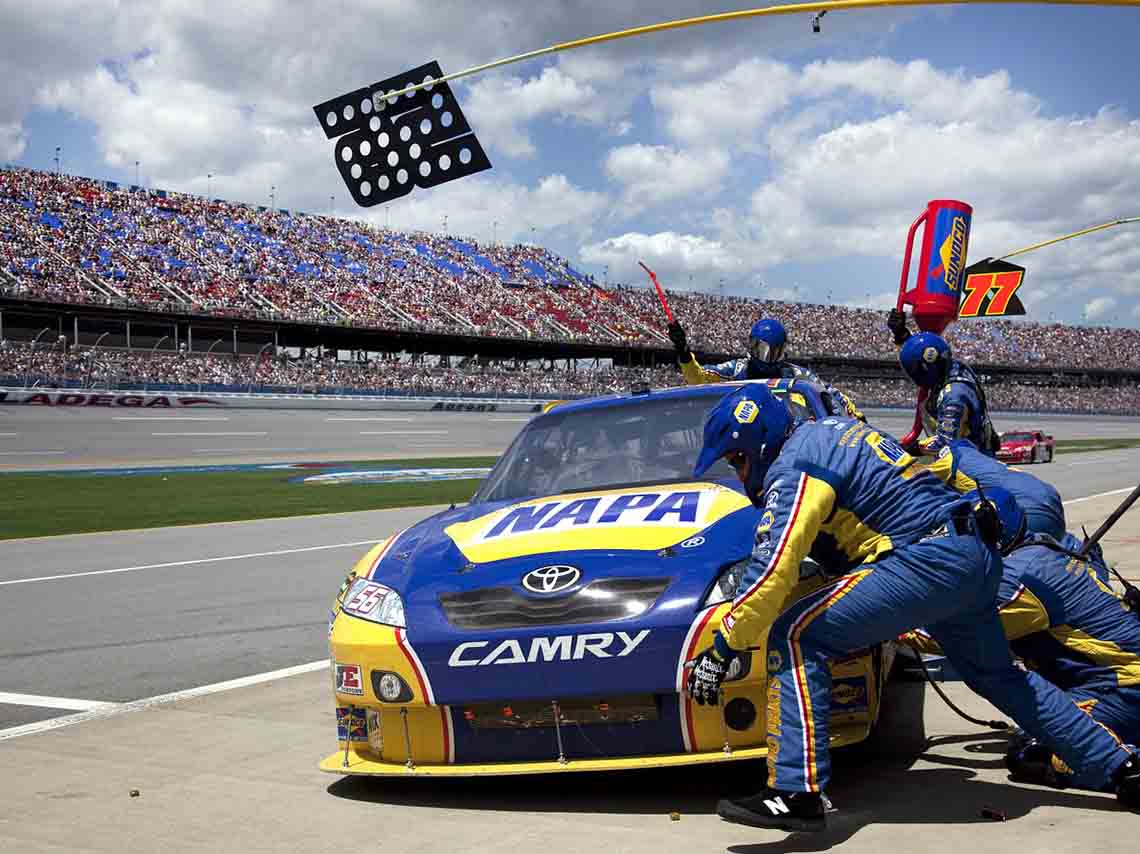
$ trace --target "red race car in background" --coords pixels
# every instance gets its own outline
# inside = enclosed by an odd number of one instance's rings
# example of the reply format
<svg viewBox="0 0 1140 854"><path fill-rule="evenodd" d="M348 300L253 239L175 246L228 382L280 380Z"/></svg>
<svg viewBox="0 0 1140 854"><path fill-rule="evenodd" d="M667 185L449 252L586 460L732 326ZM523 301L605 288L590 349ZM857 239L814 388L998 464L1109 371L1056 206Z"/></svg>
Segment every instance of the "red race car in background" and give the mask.
<svg viewBox="0 0 1140 854"><path fill-rule="evenodd" d="M1008 464L1047 462L1052 462L1055 451L1055 441L1053 437L1040 431L1011 431L1001 434L1001 446L997 453L998 460Z"/></svg>

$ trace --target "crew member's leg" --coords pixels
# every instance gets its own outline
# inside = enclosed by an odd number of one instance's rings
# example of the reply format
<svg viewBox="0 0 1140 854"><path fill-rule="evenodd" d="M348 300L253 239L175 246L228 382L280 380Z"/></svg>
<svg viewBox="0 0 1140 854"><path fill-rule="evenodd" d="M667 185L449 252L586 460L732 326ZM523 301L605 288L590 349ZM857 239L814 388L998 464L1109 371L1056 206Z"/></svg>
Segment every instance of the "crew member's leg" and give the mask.
<svg viewBox="0 0 1140 854"><path fill-rule="evenodd" d="M1060 787L1076 786L1105 790L1104 781L1094 775L1090 780L1074 774L1067 764L1057 756L1047 744L1020 730L1011 737L1006 756L1006 763L1013 778L1020 781ZM1099 689L1079 687L1067 692L1067 697L1095 721L1108 729L1122 744L1140 744L1140 688L1132 685L1119 688Z"/></svg>
<svg viewBox="0 0 1140 854"><path fill-rule="evenodd" d="M1023 671L1014 666L999 618L991 606L927 627L969 687L990 701L1012 719L1029 735L1051 746L1084 787L1099 788L1106 787L1131 754L1118 738L1082 711L1063 691L1035 673Z"/></svg>

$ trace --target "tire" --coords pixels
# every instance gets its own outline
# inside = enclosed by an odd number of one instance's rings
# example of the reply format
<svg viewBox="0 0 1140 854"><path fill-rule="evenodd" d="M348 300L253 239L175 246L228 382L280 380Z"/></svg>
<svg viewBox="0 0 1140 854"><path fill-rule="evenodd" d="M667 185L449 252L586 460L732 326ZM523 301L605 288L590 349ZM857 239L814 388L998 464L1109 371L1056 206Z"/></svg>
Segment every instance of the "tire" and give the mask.
<svg viewBox="0 0 1140 854"><path fill-rule="evenodd" d="M1051 447L1047 449L1047 456L1045 462L1052 463L1054 458L1055 448Z"/></svg>

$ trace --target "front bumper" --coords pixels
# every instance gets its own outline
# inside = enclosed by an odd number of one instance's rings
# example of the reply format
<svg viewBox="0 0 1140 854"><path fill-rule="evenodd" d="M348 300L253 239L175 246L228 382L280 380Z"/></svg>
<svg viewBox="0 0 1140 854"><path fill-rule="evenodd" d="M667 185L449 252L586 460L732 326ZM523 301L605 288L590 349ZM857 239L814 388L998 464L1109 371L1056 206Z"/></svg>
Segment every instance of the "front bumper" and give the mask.
<svg viewBox="0 0 1140 854"><path fill-rule="evenodd" d="M535 712L535 701L437 705L414 652L399 630L341 616L336 619L330 645L335 662L358 664L361 677L348 694L334 687L338 726L337 751L320 762L321 770L334 774L392 776L485 776L651 768L764 758L767 754L767 672L754 652L753 666L744 678L725 684L724 704L716 707L700 706L681 693L598 697L561 697L558 727L548 701L545 713ZM876 649L832 664L831 744L838 748L866 739L877 716L883 670L891 662ZM411 687L412 697L386 703L375 694L376 670L396 673ZM691 647L706 646L726 604L712 612ZM731 704L735 718L725 713Z"/></svg>
<svg viewBox="0 0 1140 854"><path fill-rule="evenodd" d="M766 746L736 748L726 751L723 747L699 752L626 757L576 758L523 761L510 761L464 764L418 763L377 757L366 745L350 743L348 747L326 757L319 765L321 771L334 774L391 777L445 777L449 778L632 770L673 767L763 759L769 754ZM871 725L867 722L832 726L831 748L839 748L863 741L869 733Z"/></svg>

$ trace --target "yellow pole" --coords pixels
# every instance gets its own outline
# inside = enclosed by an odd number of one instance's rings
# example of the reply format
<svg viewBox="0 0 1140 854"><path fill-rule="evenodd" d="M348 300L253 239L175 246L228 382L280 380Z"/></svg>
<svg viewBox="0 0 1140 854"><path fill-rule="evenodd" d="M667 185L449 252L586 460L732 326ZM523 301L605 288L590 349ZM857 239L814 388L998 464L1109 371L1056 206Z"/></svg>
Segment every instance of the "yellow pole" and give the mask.
<svg viewBox="0 0 1140 854"><path fill-rule="evenodd" d="M1048 246L1081 236L1121 225L1140 222L1140 217L1131 217L1112 221L1084 229L1049 240L1034 244L1002 255L996 260L1003 260L1033 251Z"/></svg>
<svg viewBox="0 0 1140 854"><path fill-rule="evenodd" d="M963 5L1055 5L1140 7L1140 0L821 0L821 2L801 2L711 14L640 26L559 43L448 74L386 93L374 92L373 97L378 109L385 98L395 98L414 91L536 57L611 41L693 26L761 17L842 10L854 10L881 7L901 7Z"/></svg>

